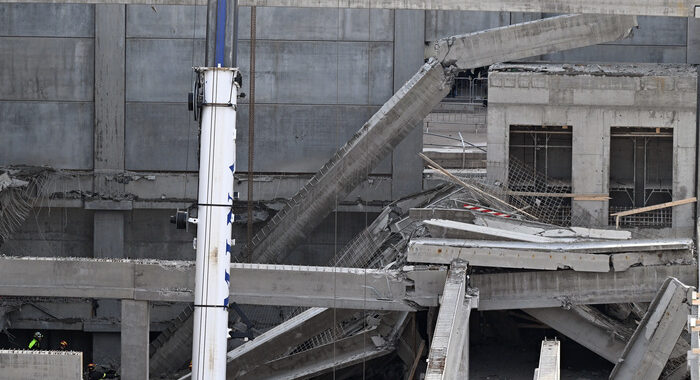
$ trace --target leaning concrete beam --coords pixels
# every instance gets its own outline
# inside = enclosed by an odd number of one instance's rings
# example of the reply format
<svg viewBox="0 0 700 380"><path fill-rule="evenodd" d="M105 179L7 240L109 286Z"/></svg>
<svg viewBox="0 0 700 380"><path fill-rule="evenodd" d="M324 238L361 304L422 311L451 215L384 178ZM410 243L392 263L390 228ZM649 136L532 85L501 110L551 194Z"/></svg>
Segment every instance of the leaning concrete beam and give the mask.
<svg viewBox="0 0 700 380"><path fill-rule="evenodd" d="M600 356L615 364L625 348L625 343L633 333L624 327L613 325L601 312L589 307L575 306L569 310L558 307L554 308L535 308L522 310Z"/></svg>
<svg viewBox="0 0 700 380"><path fill-rule="evenodd" d="M535 371L534 380L560 380L560 342L557 340L550 341L545 339L541 344L539 363L538 367Z"/></svg>
<svg viewBox="0 0 700 380"><path fill-rule="evenodd" d="M606 0L583 1L579 0L546 0L533 2L518 0L498 0L490 1L468 0L435 0L431 1L419 0L304 0L240 0L239 6L290 7L356 8L401 9L432 10L458 10L473 11L559 13L623 14L634 15L684 17L693 17L693 5L698 2L690 0L680 0L672 4L665 0L624 0L620 1ZM9 3L106 3L164 5L206 5L206 0L3 0Z"/></svg>
<svg viewBox="0 0 700 380"><path fill-rule="evenodd" d="M378 326L369 326L362 332L352 336L339 339L332 342L274 360L270 360L253 372L237 378L242 380L265 379L307 379L331 371L386 355L394 351L398 336L401 332L401 327L405 325L408 312L386 314L382 317Z"/></svg>
<svg viewBox="0 0 700 380"><path fill-rule="evenodd" d="M469 357L468 353L469 343L468 337L469 331L469 317L473 302L478 302L476 298L465 297L467 284L466 279L467 263L456 261L451 265L445 284L440 308L428 356L428 361L425 380L442 380L467 378L469 373Z"/></svg>
<svg viewBox="0 0 700 380"><path fill-rule="evenodd" d="M525 23L441 39L426 47L426 57L435 57L446 66L453 65L460 69L468 69L490 65L494 62L500 62L592 45L623 39L631 35L632 29L637 26L636 16L572 15L564 15Z"/></svg>
<svg viewBox="0 0 700 380"><path fill-rule="evenodd" d="M488 248L455 247L447 245L435 245L422 242L411 242L408 249L408 262L420 263L446 264L456 259L467 261L473 266L482 267L516 268L531 269L556 270L562 268L570 268L577 271L588 272L610 272L610 256L602 254L593 254L552 251L548 252L511 249Z"/></svg>
<svg viewBox="0 0 700 380"><path fill-rule="evenodd" d="M253 255L252 260L256 262L278 263L316 227L333 210L338 199L342 199L354 189L380 161L398 145L450 90L453 76L447 75L438 61L431 59L378 110L370 119L320 170L252 240Z"/></svg>
<svg viewBox="0 0 700 380"><path fill-rule="evenodd" d="M632 337L626 346L617 364L610 375L610 379L627 379L654 380L659 378L686 323L690 310L691 288L674 278L669 278L664 282Z"/></svg>
<svg viewBox="0 0 700 380"><path fill-rule="evenodd" d="M238 378L252 371L272 358L280 357L290 349L301 344L319 332L334 326L335 313L332 309L320 308L310 308L269 330L252 340L227 353L227 378Z"/></svg>
<svg viewBox="0 0 700 380"><path fill-rule="evenodd" d="M648 302L653 299L657 291L667 277L675 277L684 283L695 286L697 282L697 265L671 265L667 266L641 267L631 268L624 272L592 273L569 271L537 271L510 273L476 274L470 276L471 286L479 289L479 310L500 310L557 307L573 305L638 302Z"/></svg>

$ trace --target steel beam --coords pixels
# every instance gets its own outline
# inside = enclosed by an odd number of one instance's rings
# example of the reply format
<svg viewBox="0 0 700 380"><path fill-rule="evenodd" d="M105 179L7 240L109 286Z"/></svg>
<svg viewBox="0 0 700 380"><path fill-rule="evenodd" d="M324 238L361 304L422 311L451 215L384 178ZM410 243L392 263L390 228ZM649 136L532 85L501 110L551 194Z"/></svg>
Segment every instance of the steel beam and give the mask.
<svg viewBox="0 0 700 380"><path fill-rule="evenodd" d="M509 12L564 13L634 15L683 17L694 17L694 8L698 3L693 0L680 0L672 3L666 0L593 0L589 1L573 0L545 0L533 2L518 0L495 0L491 1L469 0L344 0L337 1L328 0L240 0L239 6L292 7L355 8L447 10ZM188 5L206 5L206 0L3 0L10 3L85 3L108 4Z"/></svg>
<svg viewBox="0 0 700 380"><path fill-rule="evenodd" d="M625 379L654 380L659 378L687 321L690 311L691 288L674 278L669 278L664 282L632 337L627 344L617 364L610 375L610 379Z"/></svg>
<svg viewBox="0 0 700 380"><path fill-rule="evenodd" d="M454 261L451 266L445 284L435 329L428 356L428 361L425 380L434 380L463 379L468 378L469 372L469 315L474 303L478 303L478 296L466 296L466 289L467 285L466 274L468 265L464 262Z"/></svg>

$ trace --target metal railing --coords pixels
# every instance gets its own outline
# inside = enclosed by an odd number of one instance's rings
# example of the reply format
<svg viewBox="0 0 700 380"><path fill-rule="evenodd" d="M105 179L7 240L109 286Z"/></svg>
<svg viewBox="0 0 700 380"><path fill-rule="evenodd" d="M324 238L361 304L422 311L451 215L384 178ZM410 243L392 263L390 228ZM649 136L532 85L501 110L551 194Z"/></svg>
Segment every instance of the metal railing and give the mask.
<svg viewBox="0 0 700 380"><path fill-rule="evenodd" d="M449 94L445 97L444 101L450 101L470 103L482 103L487 100L488 90L488 82L487 78L479 78L457 77L454 81L453 87Z"/></svg>

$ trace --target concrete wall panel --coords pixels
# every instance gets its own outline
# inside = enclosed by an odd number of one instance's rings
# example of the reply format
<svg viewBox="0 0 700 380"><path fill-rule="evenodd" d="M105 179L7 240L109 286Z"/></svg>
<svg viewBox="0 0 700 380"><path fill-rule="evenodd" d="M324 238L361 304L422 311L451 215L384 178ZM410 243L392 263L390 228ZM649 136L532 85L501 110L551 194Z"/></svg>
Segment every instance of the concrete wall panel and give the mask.
<svg viewBox="0 0 700 380"><path fill-rule="evenodd" d="M256 49L256 102L261 103L328 104L368 104L380 105L392 95L392 71L393 59L392 44L384 42L371 43L302 41L258 41ZM249 93L248 83L250 45L249 41L241 41L239 45L239 63L244 80L242 92ZM248 102L246 97L242 102Z"/></svg>
<svg viewBox="0 0 700 380"><path fill-rule="evenodd" d="M61 4L5 3L0 5L0 36L14 36L35 37L39 36L52 37L94 37L94 6L90 4Z"/></svg>
<svg viewBox="0 0 700 380"><path fill-rule="evenodd" d="M191 91L193 75L192 66L202 66L204 60L204 40L180 39L126 39L126 101L167 102L186 102L187 94Z"/></svg>
<svg viewBox="0 0 700 380"><path fill-rule="evenodd" d="M48 100L91 101L93 97L94 69L94 45L92 39L64 38L39 38L5 37L0 39L0 100Z"/></svg>
<svg viewBox="0 0 700 380"><path fill-rule="evenodd" d="M162 38L197 38L201 39L206 37L206 6L179 6L171 5L167 6L133 5L127 5L127 15L126 34L127 38L139 37Z"/></svg>
<svg viewBox="0 0 700 380"><path fill-rule="evenodd" d="M0 165L20 164L31 165L46 165L57 168L76 169L91 169L93 165L93 108L92 103L24 102L0 102L0 131L2 131L2 147L0 151Z"/></svg>
<svg viewBox="0 0 700 380"><path fill-rule="evenodd" d="M385 9L350 9L312 8L257 7L256 35L259 40L272 40L361 41L393 41L393 11ZM243 40L250 40L250 7L241 7L239 17L239 38Z"/></svg>
<svg viewBox="0 0 700 380"><path fill-rule="evenodd" d="M126 216L125 241L126 254L128 258L149 258L175 260L195 260L195 252L192 243L194 237L193 233L175 229L174 225L170 224L169 218L174 212L166 210L134 210Z"/></svg>
<svg viewBox="0 0 700 380"><path fill-rule="evenodd" d="M629 45L657 45L680 46L686 46L687 37L687 26L688 20L684 18L670 17L638 16L638 23L639 27L633 31L632 37L627 39L610 43L616 45L622 44Z"/></svg>
<svg viewBox="0 0 700 380"><path fill-rule="evenodd" d="M11 238L0 247L0 253L6 255L52 257L92 257L93 235L93 212L80 209L58 208L37 208L32 211L20 230L16 231Z"/></svg>
<svg viewBox="0 0 700 380"><path fill-rule="evenodd" d="M182 171L198 171L198 154L199 146L197 122L192 119L192 113L188 111L186 103L128 103L126 107L125 136L125 157L127 170ZM161 149L154 149L154 147L161 147Z"/></svg>
<svg viewBox="0 0 700 380"><path fill-rule="evenodd" d="M336 151L342 145L375 113L378 107L344 106L280 105L270 105L256 104L255 161L255 172L283 172L316 173ZM238 113L237 166L239 171L247 171L248 165L247 155L248 137L248 105L240 104ZM389 159L385 159L375 168L374 173L391 173L391 164Z"/></svg>
<svg viewBox="0 0 700 380"><path fill-rule="evenodd" d="M687 41L687 63L692 64L700 64L700 19L692 18L688 18Z"/></svg>
<svg viewBox="0 0 700 380"><path fill-rule="evenodd" d="M506 25L510 24L510 12L485 12L463 11L426 11L425 22L425 37L426 41L430 41L455 35L470 33Z"/></svg>

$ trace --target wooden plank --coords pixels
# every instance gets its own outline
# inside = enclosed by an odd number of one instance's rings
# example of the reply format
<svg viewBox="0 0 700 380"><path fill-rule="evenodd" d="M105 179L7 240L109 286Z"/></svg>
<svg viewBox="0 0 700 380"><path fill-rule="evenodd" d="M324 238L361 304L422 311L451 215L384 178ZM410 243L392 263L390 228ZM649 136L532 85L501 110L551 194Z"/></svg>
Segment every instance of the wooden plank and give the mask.
<svg viewBox="0 0 700 380"><path fill-rule="evenodd" d="M626 216L632 215L655 210L676 206L695 202L697 201L697 197L687 198L688 199L679 200L651 206L644 207L636 209L610 214L610 216L616 216L616 228L619 228L619 222L621 217Z"/></svg>
<svg viewBox="0 0 700 380"><path fill-rule="evenodd" d="M620 216L620 217L651 211L685 204L692 203L697 201L697 197L695 197L685 199L656 205L644 207L636 209L624 211L616 213L610 214L612 216Z"/></svg>

